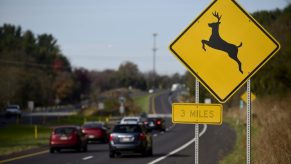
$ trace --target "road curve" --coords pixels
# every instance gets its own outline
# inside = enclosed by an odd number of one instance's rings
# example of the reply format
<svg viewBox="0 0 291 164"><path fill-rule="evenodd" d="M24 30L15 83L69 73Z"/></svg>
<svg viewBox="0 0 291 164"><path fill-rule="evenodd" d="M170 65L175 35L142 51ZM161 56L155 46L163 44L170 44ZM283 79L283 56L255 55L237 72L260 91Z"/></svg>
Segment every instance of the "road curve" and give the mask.
<svg viewBox="0 0 291 164"><path fill-rule="evenodd" d="M13 160L7 163L23 164L30 163L36 163L47 164L58 163L73 164L86 163L117 164L138 164L149 163L163 156L164 156L183 145L194 138L194 125L186 125L178 124L174 125L171 123L171 119L166 119L166 123L168 130L166 133L154 132L153 137L154 138L153 143L154 148L152 157L142 157L138 155L134 155L130 154L121 156L113 159L109 159L108 144L90 144L86 153L80 153L68 150L60 153L50 154L46 152L32 156ZM208 126L206 131L200 139L200 146L199 159L200 163L205 163L214 164L225 155L230 152L235 142L235 133L228 125L224 124L221 126ZM194 163L194 144L190 144L188 147L158 162L159 163L184 163ZM169 102L168 92L162 92L162 93L154 95L151 101L155 103L151 105L155 113L167 114L171 113L171 105ZM202 125L200 129L202 130Z"/></svg>

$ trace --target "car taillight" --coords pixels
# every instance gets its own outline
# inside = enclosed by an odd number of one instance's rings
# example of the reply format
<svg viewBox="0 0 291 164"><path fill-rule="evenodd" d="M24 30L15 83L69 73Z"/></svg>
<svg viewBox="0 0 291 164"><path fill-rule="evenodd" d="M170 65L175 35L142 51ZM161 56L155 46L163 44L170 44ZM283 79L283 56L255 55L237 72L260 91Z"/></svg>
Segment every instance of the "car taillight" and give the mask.
<svg viewBox="0 0 291 164"><path fill-rule="evenodd" d="M54 131L51 133L51 138L54 139L57 137L57 136Z"/></svg>
<svg viewBox="0 0 291 164"><path fill-rule="evenodd" d="M145 141L146 137L143 133L140 133L139 136L139 140L143 141L144 139Z"/></svg>
<svg viewBox="0 0 291 164"><path fill-rule="evenodd" d="M161 123L161 121L157 121L157 124L160 125Z"/></svg>
<svg viewBox="0 0 291 164"><path fill-rule="evenodd" d="M113 141L113 138L116 137L112 134L110 134L109 139L109 141Z"/></svg>

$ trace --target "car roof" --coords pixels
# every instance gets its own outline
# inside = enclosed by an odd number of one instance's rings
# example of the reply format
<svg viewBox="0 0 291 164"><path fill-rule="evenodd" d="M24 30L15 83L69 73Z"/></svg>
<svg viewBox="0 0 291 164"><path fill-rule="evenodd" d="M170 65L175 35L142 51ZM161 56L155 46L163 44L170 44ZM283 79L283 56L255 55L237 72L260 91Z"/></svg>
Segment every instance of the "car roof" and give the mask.
<svg viewBox="0 0 291 164"><path fill-rule="evenodd" d="M80 128L80 126L76 125L60 125L58 126L54 126L53 129L62 128Z"/></svg>
<svg viewBox="0 0 291 164"><path fill-rule="evenodd" d="M137 126L142 127L142 124L138 124L130 123L128 124L117 124L114 126Z"/></svg>
<svg viewBox="0 0 291 164"><path fill-rule="evenodd" d="M20 108L20 106L18 105L7 105L6 108Z"/></svg>
<svg viewBox="0 0 291 164"><path fill-rule="evenodd" d="M138 116L125 116L127 117L123 117L122 120L127 119L138 119L139 121L140 117Z"/></svg>

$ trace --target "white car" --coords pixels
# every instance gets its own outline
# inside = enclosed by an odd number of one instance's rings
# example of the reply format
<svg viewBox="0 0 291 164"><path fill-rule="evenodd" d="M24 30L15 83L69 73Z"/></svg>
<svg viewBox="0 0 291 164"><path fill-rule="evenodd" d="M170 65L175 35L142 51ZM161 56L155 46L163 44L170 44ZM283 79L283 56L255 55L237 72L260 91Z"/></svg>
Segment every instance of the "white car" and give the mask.
<svg viewBox="0 0 291 164"><path fill-rule="evenodd" d="M120 124L137 124L141 123L141 118L137 116L130 116L126 117L123 117L120 122Z"/></svg>
<svg viewBox="0 0 291 164"><path fill-rule="evenodd" d="M6 108L5 113L6 117L10 117L13 116L17 117L21 117L21 115L22 113L20 108L19 105L8 105Z"/></svg>
<svg viewBox="0 0 291 164"><path fill-rule="evenodd" d="M148 93L149 92L150 93L154 93L154 89L149 89Z"/></svg>

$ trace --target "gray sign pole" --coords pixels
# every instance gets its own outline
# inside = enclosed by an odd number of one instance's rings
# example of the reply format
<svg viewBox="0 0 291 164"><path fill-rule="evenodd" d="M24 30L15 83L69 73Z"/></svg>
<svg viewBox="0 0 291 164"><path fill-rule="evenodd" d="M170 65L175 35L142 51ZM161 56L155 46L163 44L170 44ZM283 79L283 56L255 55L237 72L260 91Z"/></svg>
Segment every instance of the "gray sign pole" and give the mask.
<svg viewBox="0 0 291 164"><path fill-rule="evenodd" d="M199 160L199 124L195 124L195 136L196 140L195 145L195 164L198 164ZM197 103L198 105L199 101L199 82L196 77L195 84L195 103Z"/></svg>
<svg viewBox="0 0 291 164"><path fill-rule="evenodd" d="M246 129L247 127L246 141L247 139L246 143L246 145L247 143L246 148L247 164L250 164L251 162L251 85L250 87L251 83L251 81L250 78L247 82L247 125Z"/></svg>

